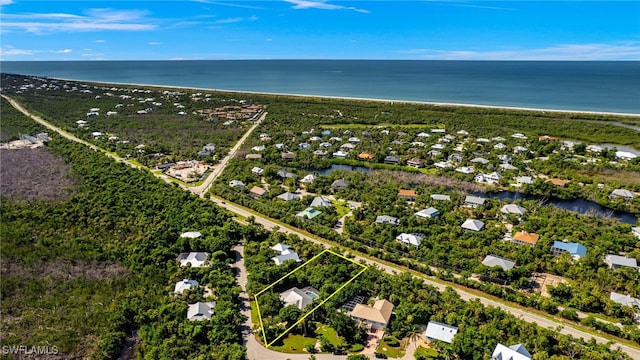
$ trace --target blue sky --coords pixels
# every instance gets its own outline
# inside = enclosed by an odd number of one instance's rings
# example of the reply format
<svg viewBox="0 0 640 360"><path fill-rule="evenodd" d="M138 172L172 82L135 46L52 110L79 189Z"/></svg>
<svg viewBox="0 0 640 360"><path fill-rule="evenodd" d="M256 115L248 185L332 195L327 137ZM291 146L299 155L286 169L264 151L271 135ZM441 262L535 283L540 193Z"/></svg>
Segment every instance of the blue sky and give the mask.
<svg viewBox="0 0 640 360"><path fill-rule="evenodd" d="M92 1L70 0L64 1L0 0L0 60L126 60L215 59L431 59L484 60L640 60L640 1L537 1L372 1L289 0L239 1L215 0L181 1Z"/></svg>

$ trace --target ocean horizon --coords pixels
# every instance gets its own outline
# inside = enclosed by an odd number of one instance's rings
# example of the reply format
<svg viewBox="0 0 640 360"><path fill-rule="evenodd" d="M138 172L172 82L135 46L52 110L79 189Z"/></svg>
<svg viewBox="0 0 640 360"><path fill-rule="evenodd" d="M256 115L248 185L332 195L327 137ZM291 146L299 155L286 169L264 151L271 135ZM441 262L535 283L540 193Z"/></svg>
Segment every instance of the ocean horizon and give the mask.
<svg viewBox="0 0 640 360"><path fill-rule="evenodd" d="M73 80L127 84L134 84L245 92L402 101L570 111L615 113L640 115L640 61L456 61L434 60L189 60L141 61L48 61L44 62L0 61L0 72Z"/></svg>

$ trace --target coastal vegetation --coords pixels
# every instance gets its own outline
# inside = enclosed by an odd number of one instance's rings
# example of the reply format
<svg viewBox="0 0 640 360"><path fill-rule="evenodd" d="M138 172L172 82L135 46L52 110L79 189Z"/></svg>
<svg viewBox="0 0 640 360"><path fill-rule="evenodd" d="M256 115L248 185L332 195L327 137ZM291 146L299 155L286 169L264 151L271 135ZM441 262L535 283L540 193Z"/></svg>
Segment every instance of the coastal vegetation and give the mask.
<svg viewBox="0 0 640 360"><path fill-rule="evenodd" d="M244 359L244 352L237 326L240 320L237 299L239 288L227 263L231 247L243 236L241 227L229 221L230 216L212 204L158 180L146 172L132 169L75 143L54 136L43 151L59 165L61 174L74 180L64 197L52 198L38 194L34 197L2 196L2 218L0 222L2 270L2 322L3 344L22 344L30 346L54 345L60 357L106 359L119 357L122 350L134 347L139 358L211 358ZM202 290L181 297L171 296L175 282L185 278L194 278L213 290L217 304L214 317L208 322L191 322L186 319L187 303L204 300ZM174 258L181 252L193 250L215 253L209 268L179 268ZM38 161L22 164L22 172L12 174L23 178L17 183L25 183L31 178L44 175ZM4 115L9 106L2 106L2 125L20 132L31 132L34 128L10 120ZM178 238L180 232L196 229L205 235L199 239ZM3 160L3 178L8 171ZM1 150L4 157L5 152L34 150Z"/></svg>

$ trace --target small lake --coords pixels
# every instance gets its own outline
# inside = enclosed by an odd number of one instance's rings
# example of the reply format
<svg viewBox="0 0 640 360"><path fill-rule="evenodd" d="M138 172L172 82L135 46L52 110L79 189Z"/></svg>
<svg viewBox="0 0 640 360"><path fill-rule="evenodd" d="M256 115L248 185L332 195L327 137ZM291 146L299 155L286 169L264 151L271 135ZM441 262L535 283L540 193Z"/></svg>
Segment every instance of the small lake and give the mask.
<svg viewBox="0 0 640 360"><path fill-rule="evenodd" d="M591 201L581 198L569 200L550 198L507 191L502 191L495 193L478 193L474 195L499 199L503 201L512 202L519 199L541 201L546 205L552 205L564 209L584 214L589 214L614 218L622 222L632 224L636 224L638 220L637 216L630 213L613 210ZM350 171L371 172L372 169L366 167L360 166L342 165L334 164L326 169L312 169L311 171L319 174L325 176L335 171L342 170Z"/></svg>
<svg viewBox="0 0 640 360"><path fill-rule="evenodd" d="M478 193L474 195L492 198L496 198L508 202L512 202L519 199L528 200L540 201L545 205L552 205L556 207L580 213L613 218L625 223L636 224L638 219L636 215L630 213L618 211L605 207L597 203L582 198L566 200L554 198L547 198L539 196L507 191L501 191L496 193Z"/></svg>

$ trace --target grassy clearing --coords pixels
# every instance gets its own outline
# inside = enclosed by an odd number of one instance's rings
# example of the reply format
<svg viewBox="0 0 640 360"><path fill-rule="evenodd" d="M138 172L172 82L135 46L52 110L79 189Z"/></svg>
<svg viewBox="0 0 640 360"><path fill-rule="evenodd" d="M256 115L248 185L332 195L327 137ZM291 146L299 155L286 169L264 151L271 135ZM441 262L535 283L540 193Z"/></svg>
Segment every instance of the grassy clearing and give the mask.
<svg viewBox="0 0 640 360"><path fill-rule="evenodd" d="M344 200L334 200L332 203L336 209L337 213L340 218L345 215L351 210L348 203Z"/></svg>
<svg viewBox="0 0 640 360"><path fill-rule="evenodd" d="M330 326L318 323L318 326L316 330L318 337L323 336L335 347L339 347L343 345L342 341L339 337L336 331L332 328Z"/></svg>
<svg viewBox="0 0 640 360"><path fill-rule="evenodd" d="M315 346L317 340L314 338L305 337L301 335L297 335L289 334L283 341L283 345L279 346L272 346L272 349L277 351L289 353L306 353L305 348L309 345Z"/></svg>
<svg viewBox="0 0 640 360"><path fill-rule="evenodd" d="M391 346L383 339L378 347L376 351L380 353L382 353L386 355L390 358L397 358L405 356L405 352L399 344L395 347Z"/></svg>
<svg viewBox="0 0 640 360"><path fill-rule="evenodd" d="M418 347L414 353L414 357L416 358L420 357L427 358L437 358L438 354L438 353L435 349L422 347Z"/></svg>

